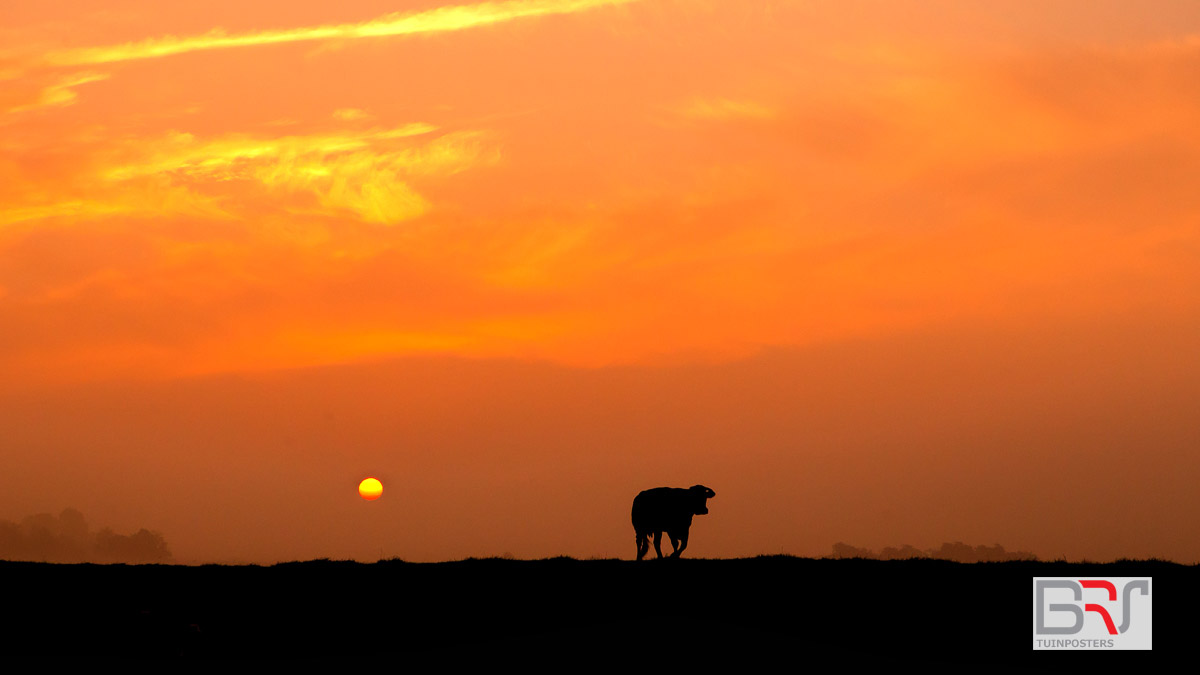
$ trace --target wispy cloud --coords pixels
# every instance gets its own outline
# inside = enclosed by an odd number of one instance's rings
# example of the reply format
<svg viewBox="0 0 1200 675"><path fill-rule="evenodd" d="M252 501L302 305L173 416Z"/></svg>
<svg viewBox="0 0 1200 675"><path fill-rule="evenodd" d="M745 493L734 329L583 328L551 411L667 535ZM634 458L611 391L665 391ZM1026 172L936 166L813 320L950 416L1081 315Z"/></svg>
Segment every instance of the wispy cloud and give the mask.
<svg viewBox="0 0 1200 675"><path fill-rule="evenodd" d="M101 194L70 194L55 202L14 205L0 210L0 225L58 217L93 218L125 213L198 213L226 218L238 211L231 193L257 203L282 204L285 210L294 208L336 215L348 215L366 223L393 224L421 216L432 205L409 184L414 177L451 175L475 166L494 164L500 157L485 131L460 131L442 134L420 144L411 139L434 133L438 128L424 123L413 123L392 128L272 137L230 134L204 139L185 133L131 141L110 151L117 159L83 183L104 188ZM229 188L237 182L259 187L252 194ZM308 195L315 203L279 198L287 195Z"/></svg>
<svg viewBox="0 0 1200 675"><path fill-rule="evenodd" d="M153 189L115 188L110 183L96 182L108 189L102 194L80 194L45 203L12 206L0 209L0 228L16 224L60 218L78 222L120 215L127 216L153 217L194 216L224 219L230 216L221 208L214 199L179 186L162 187L156 185Z"/></svg>
<svg viewBox="0 0 1200 675"><path fill-rule="evenodd" d="M418 12L392 13L365 22L270 30L249 33L227 34L219 28L201 35L185 36L168 36L123 44L62 50L47 55L46 61L53 65L84 65L158 58L190 52L309 41L354 39L455 31L529 17L573 13L604 6L627 4L638 0L510 0L506 2L487 2L478 4L443 7Z"/></svg>
<svg viewBox="0 0 1200 675"><path fill-rule="evenodd" d="M195 175L204 175L226 179L236 177L240 163L284 157L300 157L317 154L332 155L365 149L375 143L431 133L436 130L435 126L423 123L412 123L400 127L356 133L338 133L288 136L266 138L241 134L230 134L206 141L199 141L190 133L175 133L164 143L156 143L154 152L133 162L114 167L105 176L110 179L123 180L138 176L170 172L179 172Z"/></svg>
<svg viewBox="0 0 1200 675"><path fill-rule="evenodd" d="M81 72L64 77L42 88L34 100L7 108L9 113L21 112L38 108L67 106L73 104L77 98L77 94L72 88L85 84L108 79L109 75L104 73L86 72Z"/></svg>

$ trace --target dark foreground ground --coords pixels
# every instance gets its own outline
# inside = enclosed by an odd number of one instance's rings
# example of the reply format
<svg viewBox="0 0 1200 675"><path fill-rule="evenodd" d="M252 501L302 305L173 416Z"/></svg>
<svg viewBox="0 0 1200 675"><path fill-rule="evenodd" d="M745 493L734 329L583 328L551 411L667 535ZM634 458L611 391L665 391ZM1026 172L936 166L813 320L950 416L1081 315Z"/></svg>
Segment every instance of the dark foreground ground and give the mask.
<svg viewBox="0 0 1200 675"><path fill-rule="evenodd" d="M0 562L0 641L7 655L52 659L192 658L334 659L340 661L422 664L534 664L569 669L608 664L623 671L677 669L682 665L736 663L749 667L780 661L790 669L875 667L916 663L971 671L1007 669L1076 670L1085 665L1128 663L1140 668L1174 654L1189 657L1200 631L1194 608L1200 589L1200 568L1154 561L1094 564L1020 562L963 564L941 561L815 560L780 556L730 560L580 561L569 559L518 561L495 559L426 564L386 561L374 564L316 561L270 566L109 566ZM1033 576L1108 577L1153 576L1154 653L1032 652L1031 648Z"/></svg>

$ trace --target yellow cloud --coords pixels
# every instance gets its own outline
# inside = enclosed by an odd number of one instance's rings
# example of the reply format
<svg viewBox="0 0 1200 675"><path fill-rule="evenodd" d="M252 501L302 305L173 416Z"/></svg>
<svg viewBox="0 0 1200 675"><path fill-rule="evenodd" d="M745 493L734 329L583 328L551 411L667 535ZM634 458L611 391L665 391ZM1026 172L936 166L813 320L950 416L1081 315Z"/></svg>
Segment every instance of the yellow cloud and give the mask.
<svg viewBox="0 0 1200 675"><path fill-rule="evenodd" d="M160 217L170 214L198 215L207 218L228 218L229 214L223 210L210 198L183 188L157 184L149 187L102 190L105 194L101 197L79 196L49 203L15 206L0 210L0 226L56 218L79 219L94 219L119 215L147 217Z"/></svg>
<svg viewBox="0 0 1200 675"><path fill-rule="evenodd" d="M48 54L45 60L53 65L81 65L158 58L189 52L319 40L340 40L462 30L527 17L573 13L603 6L627 4L638 0L510 0L506 2L486 2L478 4L443 7L417 12L406 13L396 12L365 22L273 30L229 35L219 28L202 35L180 37L170 36L116 45L71 49Z"/></svg>
<svg viewBox="0 0 1200 675"><path fill-rule="evenodd" d="M423 123L414 123L395 128L354 133L319 134L304 136L287 136L275 138L259 138L247 135L233 134L207 142L197 142L191 134L175 133L164 142L154 143L155 151L152 156L143 158L136 162L111 169L106 177L113 180L124 180L138 176L174 171L213 176L226 179L237 177L239 163L263 159L335 154L364 149L377 142L431 133L436 130L435 126Z"/></svg>
<svg viewBox="0 0 1200 675"><path fill-rule="evenodd" d="M175 134L164 142L154 142L152 153L109 170L104 176L111 181L124 181L155 175L176 175L180 181L253 181L272 189L313 194L322 209L332 212L350 211L365 222L392 224L416 217L428 211L430 204L407 183L411 175L449 175L477 165L496 163L499 154L486 143L486 134L475 131L452 132L417 147L395 145L394 141L431 133L437 129L429 124L415 123L395 128L365 132L268 138L234 135L201 142L189 134Z"/></svg>
<svg viewBox="0 0 1200 675"><path fill-rule="evenodd" d="M393 224L421 216L432 205L409 184L414 178L448 176L474 167L496 164L500 156L488 132L459 130L416 143L416 137L431 135L437 128L425 123L364 131L269 137L232 134L205 139L178 132L160 138L127 140L96 157L97 169L62 180L54 195L31 193L25 198L0 204L0 226L58 218L75 221L123 215L187 214L216 218L236 218L244 209L348 215L368 223ZM285 195L310 195L308 200L287 199Z"/></svg>
<svg viewBox="0 0 1200 675"><path fill-rule="evenodd" d="M412 175L452 174L480 164L493 164L498 158L498 154L487 150L482 142L483 135L478 132L456 132L436 139L421 148L407 148L396 151L365 150L331 157L316 153L301 157L287 157L257 167L253 176L265 185L314 193L321 205L334 210L343 209L353 212L366 222L389 224L418 217L429 209L429 203L406 183L405 179Z"/></svg>
<svg viewBox="0 0 1200 675"><path fill-rule="evenodd" d="M32 102L15 106L9 108L7 112L14 113L37 108L67 106L73 104L78 95L72 87L92 82L108 79L109 74L84 72L70 75L42 89L36 99Z"/></svg>
<svg viewBox="0 0 1200 675"><path fill-rule="evenodd" d="M53 204L18 207L0 210L0 225L7 225L25 221L38 220L62 216L71 216L91 211L104 210L97 205L77 200L72 200Z"/></svg>

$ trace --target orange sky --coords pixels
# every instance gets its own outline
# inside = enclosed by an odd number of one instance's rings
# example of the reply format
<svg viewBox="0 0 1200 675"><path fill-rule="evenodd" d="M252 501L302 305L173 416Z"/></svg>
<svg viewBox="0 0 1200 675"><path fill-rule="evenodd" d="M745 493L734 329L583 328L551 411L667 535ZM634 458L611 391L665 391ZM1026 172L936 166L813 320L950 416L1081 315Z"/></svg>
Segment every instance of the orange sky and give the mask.
<svg viewBox="0 0 1200 675"><path fill-rule="evenodd" d="M1200 6L1190 0L1100 4L1090 0L957 1L512 0L478 4L360 0L336 2L17 1L0 6L0 505L0 519L74 506L100 525L161 530L180 560L275 560L295 557L633 555L628 503L644 487L706 483L719 493L692 538L695 555L826 554L836 540L867 547L960 540L1072 557L1156 556L1199 561L1200 451ZM384 499L361 503L354 487L368 473L385 479Z"/></svg>

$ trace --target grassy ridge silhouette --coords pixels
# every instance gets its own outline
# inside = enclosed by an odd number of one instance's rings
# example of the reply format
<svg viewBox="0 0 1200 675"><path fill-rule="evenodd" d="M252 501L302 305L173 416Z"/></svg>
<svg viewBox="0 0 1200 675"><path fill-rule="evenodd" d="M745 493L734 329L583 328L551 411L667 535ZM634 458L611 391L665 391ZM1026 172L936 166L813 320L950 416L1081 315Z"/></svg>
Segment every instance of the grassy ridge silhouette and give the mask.
<svg viewBox="0 0 1200 675"><path fill-rule="evenodd" d="M532 561L491 558L439 563L310 561L269 566L73 565L0 562L8 592L1 610L10 653L49 653L102 658L337 658L357 654L375 654L438 662L448 655L577 660L586 653L619 660L725 656L754 661L773 655L804 666L907 661L1028 667L1070 663L1058 655L1030 652L1032 576L1154 576L1156 652L1187 644L1193 624L1183 611L1200 586L1198 567L1160 561L1126 561L1104 564L1029 561L969 564L937 560L896 561L813 559L772 556L744 559L691 559L651 561L549 559Z"/></svg>

